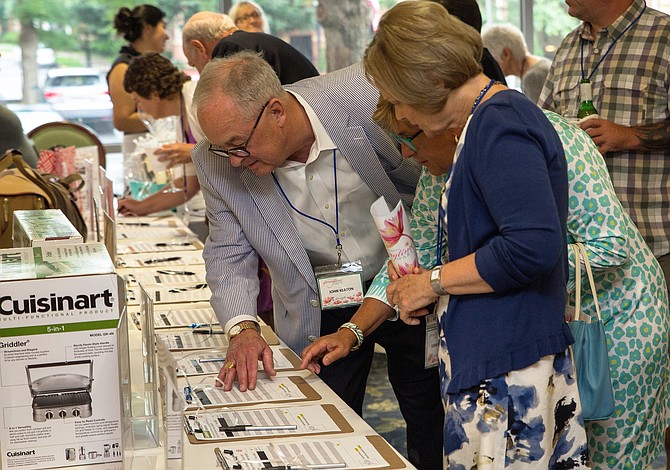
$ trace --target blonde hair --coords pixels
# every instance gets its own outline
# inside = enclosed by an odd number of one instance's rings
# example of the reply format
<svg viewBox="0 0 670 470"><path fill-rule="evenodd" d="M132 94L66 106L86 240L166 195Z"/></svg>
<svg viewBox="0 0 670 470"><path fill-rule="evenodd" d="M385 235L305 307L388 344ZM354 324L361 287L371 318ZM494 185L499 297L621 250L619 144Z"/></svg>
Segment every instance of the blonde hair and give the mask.
<svg viewBox="0 0 670 470"><path fill-rule="evenodd" d="M393 105L380 95L378 99L377 106L373 114L373 120L383 129L388 132L392 132L397 133L398 127L398 122L395 116L395 110Z"/></svg>
<svg viewBox="0 0 670 470"><path fill-rule="evenodd" d="M271 32L269 24L268 19L262 7L257 3L251 0L247 0L243 1L239 1L230 8L228 12L228 16L232 18L236 25L238 21L238 9L242 6L249 5L253 7L258 11L261 18L263 22L263 32L266 34L271 34Z"/></svg>
<svg viewBox="0 0 670 470"><path fill-rule="evenodd" d="M477 31L450 14L438 3L421 0L401 2L385 13L381 20L376 34L365 51L364 64L367 77L383 92L394 100L413 106L424 112L433 113L442 109L451 91L461 86L471 78L481 73L482 41Z"/></svg>
<svg viewBox="0 0 670 470"><path fill-rule="evenodd" d="M223 58L215 58L205 66L199 79L194 93L192 106L197 110L209 103L212 99L222 95L232 100L237 107L243 119L249 120L254 119L261 107L272 98L279 98L284 96L285 92L274 69L263 59L262 53L249 50L245 50Z"/></svg>

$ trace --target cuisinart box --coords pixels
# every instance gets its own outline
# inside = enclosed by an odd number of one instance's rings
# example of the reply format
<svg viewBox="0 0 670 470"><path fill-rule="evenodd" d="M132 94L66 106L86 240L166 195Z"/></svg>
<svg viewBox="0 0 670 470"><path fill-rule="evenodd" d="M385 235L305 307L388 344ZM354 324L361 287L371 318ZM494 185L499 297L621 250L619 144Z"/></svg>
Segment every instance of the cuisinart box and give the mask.
<svg viewBox="0 0 670 470"><path fill-rule="evenodd" d="M125 316L122 285L103 244L93 243L5 249L0 250L0 397L0 431L1 469L37 469L118 461L122 459L122 408L120 386L120 363L128 357L118 346Z"/></svg>
<svg viewBox="0 0 670 470"><path fill-rule="evenodd" d="M42 246L55 243L64 244L84 243L82 236L75 228L70 221L60 209L46 209L44 210L22 210L14 211L13 216L13 227L12 238L14 247L19 247Z"/></svg>

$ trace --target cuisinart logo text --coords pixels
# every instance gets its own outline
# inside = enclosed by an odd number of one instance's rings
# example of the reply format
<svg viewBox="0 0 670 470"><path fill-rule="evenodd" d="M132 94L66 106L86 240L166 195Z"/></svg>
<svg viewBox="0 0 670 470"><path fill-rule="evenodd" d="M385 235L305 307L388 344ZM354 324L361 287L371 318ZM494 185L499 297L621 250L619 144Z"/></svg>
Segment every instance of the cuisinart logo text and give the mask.
<svg viewBox="0 0 670 470"><path fill-rule="evenodd" d="M68 295L58 296L53 292L47 297L37 297L31 294L28 298L20 299L15 299L9 295L0 297L0 315L46 313L67 310L86 310L113 306L112 294L107 288L103 293L84 294L72 296Z"/></svg>
<svg viewBox="0 0 670 470"><path fill-rule="evenodd" d="M9 457L13 457L26 456L36 455L35 449L30 451L11 451L7 452L7 456Z"/></svg>

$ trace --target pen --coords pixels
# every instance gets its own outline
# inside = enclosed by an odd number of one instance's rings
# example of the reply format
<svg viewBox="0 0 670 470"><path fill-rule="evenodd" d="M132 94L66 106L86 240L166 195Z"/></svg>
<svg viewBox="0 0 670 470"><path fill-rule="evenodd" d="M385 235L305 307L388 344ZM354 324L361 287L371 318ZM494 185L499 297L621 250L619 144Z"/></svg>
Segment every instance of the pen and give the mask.
<svg viewBox="0 0 670 470"><path fill-rule="evenodd" d="M292 431L297 430L297 425L279 425L259 426L243 424L241 425L223 426L219 427L219 432L230 432L253 431Z"/></svg>
<svg viewBox="0 0 670 470"><path fill-rule="evenodd" d="M193 286L183 287L179 287L173 288L168 291L171 293L175 293L184 292L190 290L196 290L203 289L208 286L207 285L206 283L200 283Z"/></svg>
<svg viewBox="0 0 670 470"><path fill-rule="evenodd" d="M178 246L188 246L192 244L189 242L177 242L167 243L161 242L159 243L155 243L155 246L158 247Z"/></svg>
<svg viewBox="0 0 670 470"><path fill-rule="evenodd" d="M276 466L264 467L263 470L309 470L330 469L345 468L347 467L346 463L342 462L337 462L335 463L322 464L304 465L282 465Z"/></svg>
<svg viewBox="0 0 670 470"><path fill-rule="evenodd" d="M202 328L200 329L194 329L193 332L195 334L206 334L204 335L211 334L218 334L223 335L226 333L222 330L213 330L209 328Z"/></svg>
<svg viewBox="0 0 670 470"><path fill-rule="evenodd" d="M207 358L199 359L198 362L201 363L221 362L225 362L226 358L224 357L217 357L215 358Z"/></svg>
<svg viewBox="0 0 670 470"><path fill-rule="evenodd" d="M219 464L222 468L226 470L230 470L230 468L227 462L226 461L224 456L218 447L215 447L214 450L217 460Z"/></svg>
<svg viewBox="0 0 670 470"><path fill-rule="evenodd" d="M157 270L156 272L160 274L173 275L180 275L191 276L195 275L195 273L190 271L186 271L168 270Z"/></svg>
<svg viewBox="0 0 670 470"><path fill-rule="evenodd" d="M134 226L150 226L150 224L149 223L139 222L119 222L119 225Z"/></svg>
<svg viewBox="0 0 670 470"><path fill-rule="evenodd" d="M177 256L173 257L163 258L154 259L151 259L144 261L144 264L151 264L155 263L166 262L177 261L181 259L181 257Z"/></svg>

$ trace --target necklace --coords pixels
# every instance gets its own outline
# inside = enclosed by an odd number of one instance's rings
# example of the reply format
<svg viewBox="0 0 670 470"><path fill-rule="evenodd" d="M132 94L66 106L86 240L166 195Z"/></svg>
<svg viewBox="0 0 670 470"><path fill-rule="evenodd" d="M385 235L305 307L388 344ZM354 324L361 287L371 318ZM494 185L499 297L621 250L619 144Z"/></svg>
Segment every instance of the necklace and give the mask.
<svg viewBox="0 0 670 470"><path fill-rule="evenodd" d="M490 89L492 86L501 82L496 82L496 80L495 79L491 79L489 83L481 90L478 96L475 100L471 109L470 115L471 113L472 115L486 94Z"/></svg>

